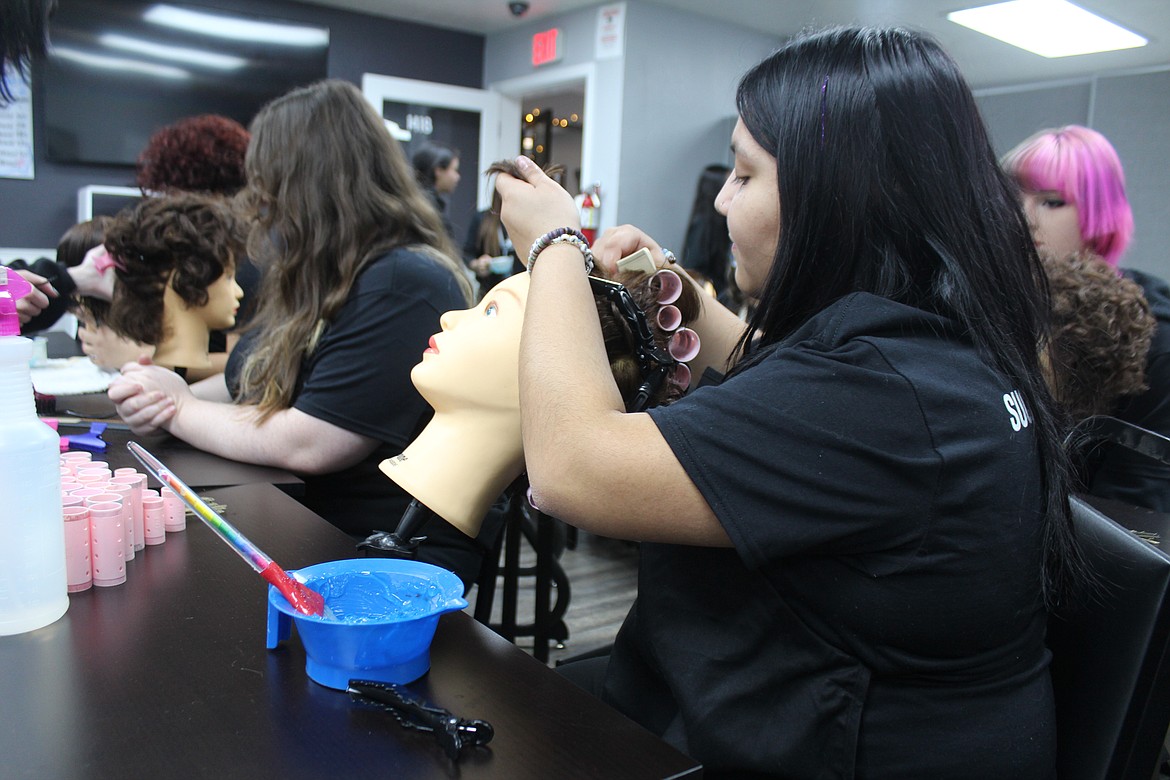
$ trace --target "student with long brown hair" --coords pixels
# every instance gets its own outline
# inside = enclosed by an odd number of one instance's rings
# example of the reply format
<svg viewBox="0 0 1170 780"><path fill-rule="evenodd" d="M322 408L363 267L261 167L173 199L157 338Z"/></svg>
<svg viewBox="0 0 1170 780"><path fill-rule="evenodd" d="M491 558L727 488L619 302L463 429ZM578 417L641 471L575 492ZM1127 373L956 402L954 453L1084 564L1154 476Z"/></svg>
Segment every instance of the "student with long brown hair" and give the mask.
<svg viewBox="0 0 1170 780"><path fill-rule="evenodd" d="M409 499L377 470L379 462L402 451L427 420L431 411L410 382L410 370L418 361L443 312L468 306L471 291L441 221L416 182L404 153L355 86L333 79L295 90L264 107L253 121L246 165L248 184L238 199L252 221L247 253L263 270L259 309L229 361L227 373L187 387L155 366L128 366L109 391L121 414L138 433L161 427L200 448L225 457L284 468L305 476L307 506L357 538L396 525ZM477 574L483 550L454 529L437 522L419 556L454 570L470 584Z"/></svg>

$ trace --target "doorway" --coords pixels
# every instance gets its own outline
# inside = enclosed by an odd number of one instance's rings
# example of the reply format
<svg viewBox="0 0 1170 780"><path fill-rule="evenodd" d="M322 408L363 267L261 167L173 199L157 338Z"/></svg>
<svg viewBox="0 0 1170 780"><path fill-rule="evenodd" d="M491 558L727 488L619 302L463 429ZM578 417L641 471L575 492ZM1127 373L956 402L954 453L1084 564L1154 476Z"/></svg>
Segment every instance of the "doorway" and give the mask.
<svg viewBox="0 0 1170 780"><path fill-rule="evenodd" d="M602 166L611 173L607 182L596 167L597 159L596 150L606 141L600 135L601 125L595 119L598 115L596 65L591 63L557 68L490 84L488 89L504 97L505 110L501 113L506 124L510 118L507 108L513 106L516 127L521 128L516 137L516 150L537 159L535 149L539 144L527 118L530 113L537 119L534 109L539 109L546 118L545 144L549 160L563 165L566 170L564 188L575 195L595 183L600 182L603 203L607 209L610 203L616 205L617 186L616 153L608 167ZM532 150L521 148L530 133L532 138ZM567 120L565 125L552 126L553 118ZM615 196L607 204L604 199L611 194ZM615 146L610 138L609 148Z"/></svg>
<svg viewBox="0 0 1170 780"><path fill-rule="evenodd" d="M582 172L582 154L585 124L588 119L584 112L584 84L580 83L548 92L536 92L520 97L522 115L519 129L521 151L543 167L551 164L561 166L564 172L558 181L566 190L575 195L583 191Z"/></svg>

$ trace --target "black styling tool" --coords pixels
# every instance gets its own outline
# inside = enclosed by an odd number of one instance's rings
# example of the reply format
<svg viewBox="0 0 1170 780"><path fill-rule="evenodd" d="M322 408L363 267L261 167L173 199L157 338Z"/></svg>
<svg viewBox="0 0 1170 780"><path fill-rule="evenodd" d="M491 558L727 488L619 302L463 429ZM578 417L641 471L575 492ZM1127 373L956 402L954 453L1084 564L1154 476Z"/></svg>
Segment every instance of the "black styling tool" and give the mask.
<svg viewBox="0 0 1170 780"><path fill-rule="evenodd" d="M425 541L426 537L414 535L429 518L437 515L416 499L412 499L394 532L377 531L356 546L380 557L387 557L413 559L421 542Z"/></svg>
<svg viewBox="0 0 1170 780"><path fill-rule="evenodd" d="M462 719L443 709L429 705L400 686L392 684L354 679L349 681L347 691L354 701L379 706L391 713L403 727L432 733L450 759L457 761L462 747L486 745L494 737L494 729L487 721L476 719Z"/></svg>

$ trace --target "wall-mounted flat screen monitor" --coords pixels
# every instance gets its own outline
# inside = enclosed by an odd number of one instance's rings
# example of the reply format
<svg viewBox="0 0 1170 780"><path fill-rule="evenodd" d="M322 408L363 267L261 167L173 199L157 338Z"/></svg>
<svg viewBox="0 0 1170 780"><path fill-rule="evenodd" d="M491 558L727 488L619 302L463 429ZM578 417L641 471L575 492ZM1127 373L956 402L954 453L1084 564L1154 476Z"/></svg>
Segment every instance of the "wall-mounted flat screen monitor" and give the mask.
<svg viewBox="0 0 1170 780"><path fill-rule="evenodd" d="M143 191L136 187L96 185L86 185L78 189L77 212L77 222L85 222L99 216L115 217L125 210L135 207L144 197Z"/></svg>
<svg viewBox="0 0 1170 780"><path fill-rule="evenodd" d="M51 23L51 47L42 74L49 160L66 163L133 164L155 130L185 117L203 114L226 115L247 126L261 105L293 88L327 77L329 28L287 20L245 14L225 8L144 0L61 0Z"/></svg>

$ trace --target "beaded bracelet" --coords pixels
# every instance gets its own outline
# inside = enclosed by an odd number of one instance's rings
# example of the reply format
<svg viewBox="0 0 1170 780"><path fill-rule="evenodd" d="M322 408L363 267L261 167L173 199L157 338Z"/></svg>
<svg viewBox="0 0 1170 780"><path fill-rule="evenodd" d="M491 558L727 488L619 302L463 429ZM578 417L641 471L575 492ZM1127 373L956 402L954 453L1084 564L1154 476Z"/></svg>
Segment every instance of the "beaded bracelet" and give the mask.
<svg viewBox="0 0 1170 780"><path fill-rule="evenodd" d="M566 234L558 237L552 240L551 244L566 244L571 245L578 249L583 255L586 275L590 274L594 267L594 257L589 246L586 242L574 235L570 234Z"/></svg>
<svg viewBox="0 0 1170 780"><path fill-rule="evenodd" d="M586 237L578 230L568 227L553 229L539 238L531 246L527 261L527 270L531 272L535 264L536 259L540 252L554 243L571 244L580 250L584 256L586 271L587 275L592 271L594 264L594 259Z"/></svg>

